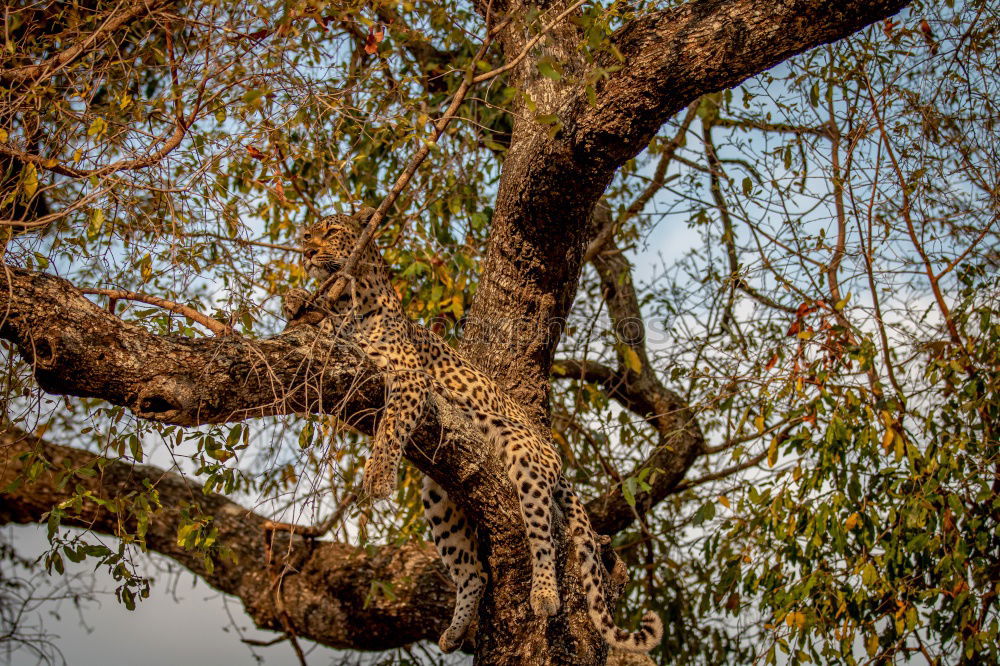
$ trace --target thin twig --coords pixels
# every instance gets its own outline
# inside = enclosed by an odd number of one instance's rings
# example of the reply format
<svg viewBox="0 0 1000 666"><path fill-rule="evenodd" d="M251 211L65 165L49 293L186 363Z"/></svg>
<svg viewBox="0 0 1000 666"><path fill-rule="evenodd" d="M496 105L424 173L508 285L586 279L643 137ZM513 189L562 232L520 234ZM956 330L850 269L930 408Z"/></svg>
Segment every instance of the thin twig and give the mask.
<svg viewBox="0 0 1000 666"><path fill-rule="evenodd" d="M336 509L329 517L318 524L311 526L302 526L291 523L267 520L262 524L262 529L269 531L282 531L308 538L317 538L326 534L338 524L347 508L358 498L355 493L349 492L341 499Z"/></svg>
<svg viewBox="0 0 1000 666"><path fill-rule="evenodd" d="M231 327L201 313L188 306L183 305L154 296L132 291L113 289L82 289L81 292L85 294L102 295L117 300L125 300L141 302L160 307L184 316L204 326L217 335L231 335L235 333Z"/></svg>
<svg viewBox="0 0 1000 666"><path fill-rule="evenodd" d="M932 264L917 235L912 218L908 184L893 150L870 80L866 74L864 80L871 103L872 111L884 142L888 157L898 180L901 192L902 200L900 211L906 225L908 235L914 248L920 257L929 281L930 286L952 342L958 347L964 349L963 340L953 319L942 292Z"/></svg>
<svg viewBox="0 0 1000 666"><path fill-rule="evenodd" d="M24 66L0 70L0 80L12 82L35 81L54 72L58 68L65 66L84 53L99 41L104 39L127 23L145 14L153 14L167 4L165 0L149 3L140 0L133 3L132 7L117 17L109 16L101 26L94 30L85 38L63 51L42 62Z"/></svg>

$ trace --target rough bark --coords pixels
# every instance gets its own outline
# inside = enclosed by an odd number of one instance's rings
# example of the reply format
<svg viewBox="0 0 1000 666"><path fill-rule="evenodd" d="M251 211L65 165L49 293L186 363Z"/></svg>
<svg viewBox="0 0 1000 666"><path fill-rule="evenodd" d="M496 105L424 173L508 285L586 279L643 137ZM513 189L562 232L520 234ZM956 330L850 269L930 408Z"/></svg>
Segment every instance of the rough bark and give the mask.
<svg viewBox="0 0 1000 666"><path fill-rule="evenodd" d="M589 235L587 219L618 168L641 151L666 121L700 95L730 87L809 48L841 38L904 7L908 0L851 0L835 3L819 0L700 0L634 20L611 38L623 57L621 64L608 55L597 66L622 68L597 84L595 105L589 102L583 84L558 85L537 72L534 58L525 58L512 81L538 104L538 114L556 113L563 127L551 135L524 107L518 108L512 145L504 164L490 234L490 246L469 317L469 339L462 347L543 416L548 392L548 371L559 336L544 334L567 314L573 300ZM567 64L565 82L581 71L573 28L553 32L539 51ZM507 59L517 56L530 35L517 23L500 38ZM499 338L493 332L513 323L521 334ZM494 3L493 12L504 11Z"/></svg>

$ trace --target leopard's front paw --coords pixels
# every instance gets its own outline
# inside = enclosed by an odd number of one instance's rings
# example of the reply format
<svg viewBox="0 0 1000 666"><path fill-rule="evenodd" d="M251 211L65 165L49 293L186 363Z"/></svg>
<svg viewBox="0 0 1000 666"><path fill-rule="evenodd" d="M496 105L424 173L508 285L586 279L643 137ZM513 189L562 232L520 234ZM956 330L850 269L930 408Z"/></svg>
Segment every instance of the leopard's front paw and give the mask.
<svg viewBox="0 0 1000 666"><path fill-rule="evenodd" d="M283 298L283 312L287 320L290 322L297 318L302 312L311 297L310 292L302 288L292 288L287 291Z"/></svg>
<svg viewBox="0 0 1000 666"><path fill-rule="evenodd" d="M453 652L462 645L464 636L460 631L453 627L449 627L439 638L438 645L442 652L447 653Z"/></svg>
<svg viewBox="0 0 1000 666"><path fill-rule="evenodd" d="M364 492L371 497L375 499L383 499L390 496L395 486L395 472L373 458L369 458L365 465L363 483Z"/></svg>

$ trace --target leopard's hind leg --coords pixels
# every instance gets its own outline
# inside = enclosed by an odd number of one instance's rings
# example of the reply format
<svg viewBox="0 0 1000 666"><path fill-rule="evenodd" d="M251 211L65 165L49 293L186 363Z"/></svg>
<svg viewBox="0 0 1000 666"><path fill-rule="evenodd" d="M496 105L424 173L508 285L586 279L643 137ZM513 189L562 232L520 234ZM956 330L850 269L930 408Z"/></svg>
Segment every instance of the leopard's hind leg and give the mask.
<svg viewBox="0 0 1000 666"><path fill-rule="evenodd" d="M430 526L436 548L457 588L455 607L450 625L439 639L439 647L447 653L460 647L477 612L479 602L486 579L478 554L475 527L449 498L443 488L428 476L423 476L422 497L425 516Z"/></svg>
<svg viewBox="0 0 1000 666"><path fill-rule="evenodd" d="M559 607L553 544L551 531L552 493L561 469L561 462L555 452L535 435L528 427L518 423L495 419L492 424L495 429L494 436L502 443L508 476L516 488L531 554L532 568L531 607L536 616L547 617L555 614Z"/></svg>

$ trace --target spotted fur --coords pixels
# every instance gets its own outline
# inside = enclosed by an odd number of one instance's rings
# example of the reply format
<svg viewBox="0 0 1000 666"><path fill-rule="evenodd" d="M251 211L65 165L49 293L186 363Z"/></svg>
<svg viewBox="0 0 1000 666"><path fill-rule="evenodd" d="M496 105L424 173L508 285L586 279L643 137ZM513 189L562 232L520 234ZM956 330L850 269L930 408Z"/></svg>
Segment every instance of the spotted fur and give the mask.
<svg viewBox="0 0 1000 666"><path fill-rule="evenodd" d="M404 443L420 419L432 389L464 413L504 461L507 475L517 492L531 554L532 567L531 608L538 617L552 616L559 608L551 528L552 502L557 501L566 513L583 578L592 622L612 647L643 652L657 645L663 630L658 616L648 612L639 631L631 634L614 626L606 605L596 540L586 513L574 492L560 475L561 461L550 441L539 435L527 413L486 375L436 335L408 319L391 284L388 269L380 254L370 246L362 255L356 277L336 302L320 299L321 328L352 338L384 373L388 395L365 469L363 487L372 497L386 497L392 492ZM446 652L459 647L475 614L486 579L477 549L475 528L437 483L426 478L422 491L424 508L438 550L459 590L451 624L439 641ZM325 218L303 232L301 240L305 264L311 276L322 281L339 271L355 246L361 226L372 211L367 210L354 217L337 215ZM285 300L286 315L293 321L306 316L302 311L309 294L303 290L291 290Z"/></svg>

